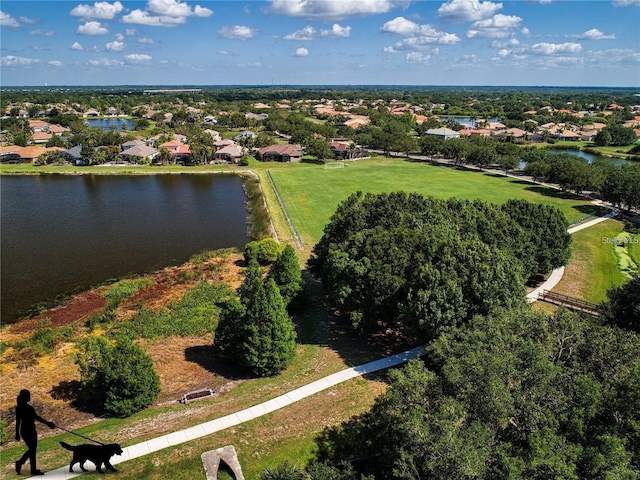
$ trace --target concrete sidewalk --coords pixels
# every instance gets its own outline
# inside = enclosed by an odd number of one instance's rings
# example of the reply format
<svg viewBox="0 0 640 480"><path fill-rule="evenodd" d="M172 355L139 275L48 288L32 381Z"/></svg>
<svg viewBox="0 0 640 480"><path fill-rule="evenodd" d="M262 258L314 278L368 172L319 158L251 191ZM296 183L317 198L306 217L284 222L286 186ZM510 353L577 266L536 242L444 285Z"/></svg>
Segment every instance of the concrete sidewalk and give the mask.
<svg viewBox="0 0 640 480"><path fill-rule="evenodd" d="M414 358L420 357L426 353L426 347L418 347L408 351L358 366L349 368L333 374L260 404L223 417L124 448L122 456L113 456L110 462L114 465L130 460L170 447L196 439L254 419L280 409L345 381L367 374L402 364ZM69 472L67 466L46 473L45 478L55 480L64 480L80 476L83 472ZM90 472L96 470L90 461L85 466ZM76 465L74 470L78 470L80 466ZM43 478L38 476L31 479Z"/></svg>

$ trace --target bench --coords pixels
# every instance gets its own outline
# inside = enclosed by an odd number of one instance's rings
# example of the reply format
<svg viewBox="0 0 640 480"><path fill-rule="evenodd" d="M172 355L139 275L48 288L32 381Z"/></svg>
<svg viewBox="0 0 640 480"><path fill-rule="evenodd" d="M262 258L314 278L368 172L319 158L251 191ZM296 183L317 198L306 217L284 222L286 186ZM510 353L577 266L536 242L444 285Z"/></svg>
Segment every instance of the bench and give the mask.
<svg viewBox="0 0 640 480"><path fill-rule="evenodd" d="M215 391L209 388L201 389L185 393L180 400L180 403L185 404L191 401L209 397L215 396Z"/></svg>

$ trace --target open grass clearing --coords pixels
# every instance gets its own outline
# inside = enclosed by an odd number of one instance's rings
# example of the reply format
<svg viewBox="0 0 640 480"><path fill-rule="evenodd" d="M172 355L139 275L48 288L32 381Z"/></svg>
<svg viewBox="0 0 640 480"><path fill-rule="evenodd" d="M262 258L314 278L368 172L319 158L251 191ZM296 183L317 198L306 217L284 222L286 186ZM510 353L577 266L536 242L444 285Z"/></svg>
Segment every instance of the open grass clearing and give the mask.
<svg viewBox="0 0 640 480"><path fill-rule="evenodd" d="M625 224L616 220L608 220L573 234L572 254L562 279L554 289L555 292L584 299L591 302L598 303L606 300L606 293L611 287L623 284L626 280L619 267L618 260L613 244L604 239L614 239L623 229Z"/></svg>
<svg viewBox="0 0 640 480"><path fill-rule="evenodd" d="M304 242L306 248L316 243L321 237L324 228L340 202L356 191L377 193L403 190L441 198L479 199L501 204L512 198L516 198L554 206L560 209L571 222L596 209L587 201L553 189L493 173L473 171L390 158L376 157L370 160L362 160L346 163L345 168L326 170L320 165L304 165L294 169L272 169L271 174L282 197L293 222Z"/></svg>

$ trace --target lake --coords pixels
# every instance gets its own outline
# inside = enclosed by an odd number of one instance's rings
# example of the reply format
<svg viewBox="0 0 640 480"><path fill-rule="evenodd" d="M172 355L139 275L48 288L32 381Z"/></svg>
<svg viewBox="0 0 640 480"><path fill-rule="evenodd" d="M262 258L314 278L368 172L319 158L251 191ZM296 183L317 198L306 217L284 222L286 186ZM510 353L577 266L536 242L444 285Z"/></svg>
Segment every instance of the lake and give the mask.
<svg viewBox="0 0 640 480"><path fill-rule="evenodd" d="M596 154L589 153L581 151L560 149L547 149L546 151L553 154L560 154L564 153L574 155L586 159L589 164L590 164L598 160L614 165L631 164L638 163L637 161L629 160L618 158L614 158Z"/></svg>
<svg viewBox="0 0 640 480"><path fill-rule="evenodd" d="M85 119L85 123L86 123L91 127L99 127L106 131L110 131L113 125L119 130L122 130L122 124L126 125L128 130L133 130L133 124L131 120L126 118L116 118L91 118Z"/></svg>
<svg viewBox="0 0 640 480"><path fill-rule="evenodd" d="M474 120L469 117L442 116L439 116L439 121L443 122L447 122L452 120L466 127L467 128L471 128L475 127L477 123L483 122L485 120L482 118L478 118ZM487 120L492 123L500 122L500 119L496 117L490 118Z"/></svg>
<svg viewBox="0 0 640 480"><path fill-rule="evenodd" d="M242 248L249 241L243 180L235 175L165 174L157 175L122 176L100 175L0 176L1 207L1 323L12 323L27 313L33 306L60 296L84 290L112 279L130 274L145 273L184 262L192 255L201 251L230 247Z"/></svg>

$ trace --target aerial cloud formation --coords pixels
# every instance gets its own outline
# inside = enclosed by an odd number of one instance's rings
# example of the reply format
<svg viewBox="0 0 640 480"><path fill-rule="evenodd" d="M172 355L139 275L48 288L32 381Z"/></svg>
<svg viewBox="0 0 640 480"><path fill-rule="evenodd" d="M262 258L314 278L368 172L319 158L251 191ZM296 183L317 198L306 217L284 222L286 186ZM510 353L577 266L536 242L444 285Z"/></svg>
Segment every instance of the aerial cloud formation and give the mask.
<svg viewBox="0 0 640 480"><path fill-rule="evenodd" d="M449 0L441 5L438 10L438 15L442 20L453 23L461 23L478 21L486 19L490 17L503 8L503 3L495 3L488 1L481 2L478 0Z"/></svg>
<svg viewBox="0 0 640 480"><path fill-rule="evenodd" d="M346 26L342 27L337 23L333 23L331 30L324 30L326 29L321 30L321 36L345 37L349 37L351 32L351 26Z"/></svg>
<svg viewBox="0 0 640 480"><path fill-rule="evenodd" d="M93 6L81 4L72 9L69 14L73 16L80 17L85 20L112 20L118 14L124 10L123 6L118 0L112 4L105 1L94 2Z"/></svg>
<svg viewBox="0 0 640 480"><path fill-rule="evenodd" d="M515 30L519 28L522 21L521 17L510 15L497 14L490 18L474 22L471 26L467 33L467 38L505 38L512 34Z"/></svg>
<svg viewBox="0 0 640 480"><path fill-rule="evenodd" d="M287 15L289 16L328 21L333 20L340 20L349 17L386 13L402 2L386 0L344 0L338 1L316 0L271 0L271 6L265 10L269 13Z"/></svg>
<svg viewBox="0 0 640 480"><path fill-rule="evenodd" d="M210 16L214 13L211 9L197 5L193 8L186 3L178 0L148 0L146 10L136 9L127 14L122 17L122 22L130 24L138 24L152 26L172 27L186 23L187 18L192 16L196 17L205 18Z"/></svg>
<svg viewBox="0 0 640 480"><path fill-rule="evenodd" d="M305 57L309 55L309 50L303 47L298 47L293 54L293 56L300 57Z"/></svg>
<svg viewBox="0 0 640 480"><path fill-rule="evenodd" d="M258 32L248 26L236 25L232 27L223 27L218 30L218 35L223 38L238 40L246 40L251 38L255 36Z"/></svg>
<svg viewBox="0 0 640 480"><path fill-rule="evenodd" d="M20 26L20 23L10 15L5 12L1 11L0 12L0 26L3 27L9 27L16 28Z"/></svg>
<svg viewBox="0 0 640 480"><path fill-rule="evenodd" d="M89 21L77 27L76 33L83 35L93 36L94 35L103 35L109 33L109 30L105 27L98 21Z"/></svg>
<svg viewBox="0 0 640 480"><path fill-rule="evenodd" d="M601 31L595 28L593 28L581 34L574 35L575 38L586 40L612 40L616 38L615 34L606 35Z"/></svg>

